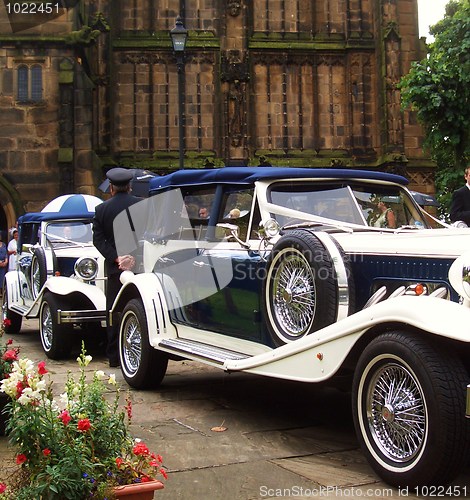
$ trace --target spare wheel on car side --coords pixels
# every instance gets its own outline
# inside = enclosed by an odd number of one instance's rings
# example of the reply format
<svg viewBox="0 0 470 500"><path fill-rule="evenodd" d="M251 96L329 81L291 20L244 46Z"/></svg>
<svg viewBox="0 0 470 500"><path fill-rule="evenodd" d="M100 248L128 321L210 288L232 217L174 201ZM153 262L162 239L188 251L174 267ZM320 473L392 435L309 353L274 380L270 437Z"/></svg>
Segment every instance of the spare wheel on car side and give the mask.
<svg viewBox="0 0 470 500"><path fill-rule="evenodd" d="M349 265L339 244L328 233L303 230L293 230L285 234L275 245L266 265L266 276L262 293L263 311L266 327L276 347L294 341L345 317L349 314L354 300L354 288Z"/></svg>
<svg viewBox="0 0 470 500"><path fill-rule="evenodd" d="M34 300L38 297L39 293L48 277L48 267L50 270L51 274L53 274L57 267L57 260L55 254L52 249L45 249L42 247L37 247L34 251L31 263L31 289Z"/></svg>

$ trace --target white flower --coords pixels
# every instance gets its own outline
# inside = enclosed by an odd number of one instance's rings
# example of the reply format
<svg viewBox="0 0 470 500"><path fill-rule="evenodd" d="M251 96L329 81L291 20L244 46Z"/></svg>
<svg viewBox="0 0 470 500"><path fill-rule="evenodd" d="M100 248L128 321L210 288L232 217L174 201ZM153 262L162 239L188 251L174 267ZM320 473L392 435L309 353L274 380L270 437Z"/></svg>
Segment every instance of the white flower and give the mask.
<svg viewBox="0 0 470 500"><path fill-rule="evenodd" d="M77 358L77 363L78 361L79 366L83 366L85 367L89 365L89 364L92 360L92 356L88 355L87 355L83 358L83 360L81 356Z"/></svg>
<svg viewBox="0 0 470 500"><path fill-rule="evenodd" d="M26 387L22 392L21 396L18 398L18 402L23 405L26 405L37 399L38 394L29 387Z"/></svg>
<svg viewBox="0 0 470 500"><path fill-rule="evenodd" d="M63 392L65 393L60 394L59 398L62 403L66 406L68 406L69 400L67 392Z"/></svg>
<svg viewBox="0 0 470 500"><path fill-rule="evenodd" d="M116 379L116 377L114 373L112 375L111 373L108 380L108 384L115 385L117 384Z"/></svg>
<svg viewBox="0 0 470 500"><path fill-rule="evenodd" d="M47 387L46 381L42 380L38 380L40 381L35 381L34 385L33 383L33 388L39 393L43 393L46 391Z"/></svg>
<svg viewBox="0 0 470 500"><path fill-rule="evenodd" d="M105 372L101 370L97 370L95 373L95 376L97 380L103 380L106 376Z"/></svg>

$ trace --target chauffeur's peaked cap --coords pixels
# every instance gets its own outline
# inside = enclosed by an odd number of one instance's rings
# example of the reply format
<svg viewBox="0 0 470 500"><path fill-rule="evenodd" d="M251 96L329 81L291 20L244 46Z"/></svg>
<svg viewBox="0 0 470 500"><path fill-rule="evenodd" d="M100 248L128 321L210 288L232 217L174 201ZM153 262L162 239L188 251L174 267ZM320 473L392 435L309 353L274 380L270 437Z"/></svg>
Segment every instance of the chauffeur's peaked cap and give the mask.
<svg viewBox="0 0 470 500"><path fill-rule="evenodd" d="M112 185L121 186L128 184L131 180L133 178L133 174L132 170L120 167L116 167L109 170L106 175Z"/></svg>

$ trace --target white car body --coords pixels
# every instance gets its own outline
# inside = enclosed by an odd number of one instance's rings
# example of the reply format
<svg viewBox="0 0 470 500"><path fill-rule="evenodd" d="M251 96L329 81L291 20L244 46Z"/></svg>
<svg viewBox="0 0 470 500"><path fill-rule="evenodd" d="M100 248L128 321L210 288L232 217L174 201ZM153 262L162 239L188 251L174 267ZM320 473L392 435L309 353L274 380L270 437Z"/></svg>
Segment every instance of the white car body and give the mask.
<svg viewBox="0 0 470 500"><path fill-rule="evenodd" d="M396 486L450 483L461 468L470 449L470 377L470 280L469 229L433 229L405 186L407 181L400 176L343 169L319 169L230 167L208 171L182 171L152 180L148 205L134 208L133 220L142 224L143 274L122 273L123 286L112 311L120 313L120 359L124 377L133 388L158 387L164 376L168 359L192 359L230 372L239 371L308 383L348 380L352 391L354 421L361 446L373 468L387 482ZM200 220L192 206L211 206L209 220ZM236 205L241 218L227 220L227 214ZM379 216L386 210L388 228Z"/></svg>

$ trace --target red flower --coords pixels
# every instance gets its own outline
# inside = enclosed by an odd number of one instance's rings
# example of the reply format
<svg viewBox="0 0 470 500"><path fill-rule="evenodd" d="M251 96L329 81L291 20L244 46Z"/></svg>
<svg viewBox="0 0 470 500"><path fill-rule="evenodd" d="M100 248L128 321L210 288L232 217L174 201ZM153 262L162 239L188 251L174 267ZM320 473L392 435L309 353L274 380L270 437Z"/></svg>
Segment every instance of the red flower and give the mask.
<svg viewBox="0 0 470 500"><path fill-rule="evenodd" d="M5 483L0 483L0 494L4 493L6 491L7 487Z"/></svg>
<svg viewBox="0 0 470 500"><path fill-rule="evenodd" d="M77 426L78 430L81 431L85 432L89 430L91 427L90 419L86 418L78 421Z"/></svg>
<svg viewBox="0 0 470 500"><path fill-rule="evenodd" d="M59 418L63 423L66 427L68 425L71 420L71 417L67 410L64 410L60 413Z"/></svg>
<svg viewBox="0 0 470 500"><path fill-rule="evenodd" d="M16 350L12 349L5 351L2 357L3 360L6 361L14 361L18 360L17 354Z"/></svg>
<svg viewBox="0 0 470 500"><path fill-rule="evenodd" d="M157 460L154 459L149 462L149 465L152 467L158 468L160 464Z"/></svg>
<svg viewBox="0 0 470 500"><path fill-rule="evenodd" d="M151 479L147 476L142 476L141 478L141 482L149 482Z"/></svg>
<svg viewBox="0 0 470 500"><path fill-rule="evenodd" d="M165 470L163 468L161 469L160 470L160 471L165 479L168 479L168 476Z"/></svg>
<svg viewBox="0 0 470 500"><path fill-rule="evenodd" d="M45 457L49 456L51 453L50 449L46 448L47 449L43 449L42 452Z"/></svg>
<svg viewBox="0 0 470 500"><path fill-rule="evenodd" d="M118 468L120 468L120 467L124 462L124 461L121 457L117 457L115 461Z"/></svg>
<svg viewBox="0 0 470 500"><path fill-rule="evenodd" d="M24 387L23 383L20 381L18 381L16 387L17 395L16 393L17 400L20 397L23 391Z"/></svg>
<svg viewBox="0 0 470 500"><path fill-rule="evenodd" d="M44 375L44 374L48 373L48 372L45 367L45 363L46 362L42 361L38 363L38 372L40 375Z"/></svg>
<svg viewBox="0 0 470 500"><path fill-rule="evenodd" d="M136 455L149 455L150 453L149 449L148 448L145 443L141 442L135 445L133 449L133 453Z"/></svg>
<svg viewBox="0 0 470 500"><path fill-rule="evenodd" d="M13 339L10 338L10 340L9 338L6 344L7 345L11 345L13 343Z"/></svg>
<svg viewBox="0 0 470 500"><path fill-rule="evenodd" d="M18 454L16 458L16 462L19 466L27 461L27 458L25 454Z"/></svg>
<svg viewBox="0 0 470 500"><path fill-rule="evenodd" d="M156 459L161 463L163 463L163 459L161 455L157 455Z"/></svg>
<svg viewBox="0 0 470 500"><path fill-rule="evenodd" d="M7 318L6 317L3 321L3 326L6 327L10 327L11 325L11 320Z"/></svg>

